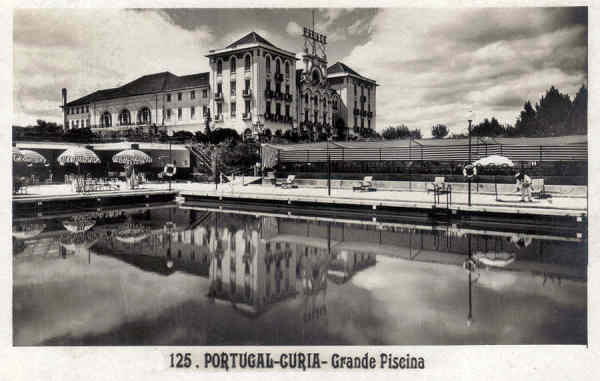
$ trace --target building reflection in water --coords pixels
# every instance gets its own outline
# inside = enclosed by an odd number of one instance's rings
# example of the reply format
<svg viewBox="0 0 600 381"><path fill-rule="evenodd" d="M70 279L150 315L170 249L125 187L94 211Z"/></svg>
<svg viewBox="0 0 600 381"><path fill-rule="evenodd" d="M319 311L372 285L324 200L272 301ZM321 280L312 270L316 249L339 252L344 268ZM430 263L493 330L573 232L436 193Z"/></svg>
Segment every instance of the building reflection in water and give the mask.
<svg viewBox="0 0 600 381"><path fill-rule="evenodd" d="M178 271L207 278L209 282L207 297L212 303L229 305L243 316L256 317L283 301L300 298L304 323L327 317L327 282L341 285L350 281L354 275L377 265L377 256L391 257L402 260L460 266L465 269L468 284L466 325L473 324L473 287L484 287L479 280L487 275L481 271L523 271L543 276L544 285L548 279L559 282L561 278L585 280L587 260L586 245L573 245L576 239L557 236L533 240L531 235L501 231L480 231L452 225L438 226L346 220L342 223L331 219L308 218L265 215L248 213L238 214L206 209L144 208L133 211L125 210L60 220L32 221L14 228L13 247L19 247L14 256L37 255L36 247L49 240L59 246L56 258L66 258L70 255L87 255L91 264L93 254L113 257L138 268L167 276ZM554 242L544 245L549 238Z"/></svg>

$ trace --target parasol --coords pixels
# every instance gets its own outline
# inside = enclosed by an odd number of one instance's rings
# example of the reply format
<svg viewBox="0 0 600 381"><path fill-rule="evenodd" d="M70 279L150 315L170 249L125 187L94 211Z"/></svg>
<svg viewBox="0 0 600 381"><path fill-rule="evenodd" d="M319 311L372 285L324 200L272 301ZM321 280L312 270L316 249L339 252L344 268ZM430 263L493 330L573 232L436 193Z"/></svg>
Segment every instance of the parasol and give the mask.
<svg viewBox="0 0 600 381"><path fill-rule="evenodd" d="M13 161L32 163L37 164L43 164L47 163L46 158L37 152L32 150L23 149L18 152L17 158L15 158L15 153L13 149Z"/></svg>
<svg viewBox="0 0 600 381"><path fill-rule="evenodd" d="M492 155L485 157L478 160L473 163L474 166L489 167L514 167L514 163L508 158L500 155ZM496 201L498 201L498 195L496 178L496 174L494 174L494 178L495 192Z"/></svg>
<svg viewBox="0 0 600 381"><path fill-rule="evenodd" d="M82 249L89 249L98 241L99 237L98 233L91 231L85 231L87 232L67 233L62 235L59 240L60 245L66 249L72 251L76 252Z"/></svg>
<svg viewBox="0 0 600 381"><path fill-rule="evenodd" d="M14 146L12 148L12 155L13 161L21 161L23 157L23 156L20 149L18 147Z"/></svg>
<svg viewBox="0 0 600 381"><path fill-rule="evenodd" d="M84 232L88 230L94 226L95 225L95 221L90 219L77 219L79 220L70 221L72 220L67 220L63 221L63 225L67 231L74 233L79 232Z"/></svg>
<svg viewBox="0 0 600 381"><path fill-rule="evenodd" d="M133 189L135 185L134 180L135 173L133 169L133 166L151 163L152 161L151 157L145 153L136 149L130 149L119 152L112 157L112 162L130 166L132 166L131 184Z"/></svg>
<svg viewBox="0 0 600 381"><path fill-rule="evenodd" d="M66 150L58 157L57 161L62 165L69 163L76 164L85 163L83 164L92 163L99 163L101 162L98 156L92 151L86 148L82 147L74 147Z"/></svg>
<svg viewBox="0 0 600 381"><path fill-rule="evenodd" d="M28 239L35 237L41 233L46 228L46 224L40 223L41 224L36 223L30 224L19 225L13 230L12 234L14 238L23 240Z"/></svg>
<svg viewBox="0 0 600 381"><path fill-rule="evenodd" d="M478 262L491 267L505 267L515 261L515 254L505 252L493 253L491 256L486 253L478 252L473 254L473 258Z"/></svg>

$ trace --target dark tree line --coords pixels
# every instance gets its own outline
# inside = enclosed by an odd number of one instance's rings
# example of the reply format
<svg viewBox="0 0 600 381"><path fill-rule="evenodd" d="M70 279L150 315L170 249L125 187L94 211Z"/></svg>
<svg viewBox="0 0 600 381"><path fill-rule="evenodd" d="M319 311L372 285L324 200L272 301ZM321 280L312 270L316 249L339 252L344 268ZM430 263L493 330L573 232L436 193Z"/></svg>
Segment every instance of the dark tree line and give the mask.
<svg viewBox="0 0 600 381"><path fill-rule="evenodd" d="M414 139L419 139L422 137L419 129L410 130L407 126L402 124L402 125L396 127L392 126L385 128L381 134L381 137L386 140L403 139L413 138Z"/></svg>

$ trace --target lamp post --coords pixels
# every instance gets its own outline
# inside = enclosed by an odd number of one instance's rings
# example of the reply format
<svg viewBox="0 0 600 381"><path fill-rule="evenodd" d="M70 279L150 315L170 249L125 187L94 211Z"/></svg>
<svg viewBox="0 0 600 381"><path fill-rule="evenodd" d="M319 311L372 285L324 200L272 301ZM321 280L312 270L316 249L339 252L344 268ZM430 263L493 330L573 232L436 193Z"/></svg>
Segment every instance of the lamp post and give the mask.
<svg viewBox="0 0 600 381"><path fill-rule="evenodd" d="M468 126L468 165L472 164L471 163L471 126L472 120L471 117L468 121L469 125ZM471 177L469 177L468 180L468 205L471 206Z"/></svg>
<svg viewBox="0 0 600 381"><path fill-rule="evenodd" d="M172 144L171 139L173 135L173 131L169 129L168 131L167 129L167 134L169 142L169 164L172 164ZM169 191L173 190L172 189L172 176L168 176L169 178Z"/></svg>

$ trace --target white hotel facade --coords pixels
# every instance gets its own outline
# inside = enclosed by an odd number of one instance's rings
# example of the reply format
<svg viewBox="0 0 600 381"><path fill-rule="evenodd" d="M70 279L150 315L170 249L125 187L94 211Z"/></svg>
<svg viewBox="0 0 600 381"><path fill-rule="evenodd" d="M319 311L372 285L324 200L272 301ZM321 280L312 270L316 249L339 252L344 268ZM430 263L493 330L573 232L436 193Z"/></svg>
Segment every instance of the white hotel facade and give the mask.
<svg viewBox="0 0 600 381"><path fill-rule="evenodd" d="M65 129L90 127L96 134L108 135L132 129L150 134L168 130L193 132L219 128L231 128L246 136L285 134L287 130L319 140L342 133L352 137L367 136L376 126L376 82L359 74L340 61L328 67L326 55L310 54L307 48L299 57L295 53L278 48L253 31L223 49L212 50L206 55L210 64L210 72L179 76L168 72L146 75L119 87L99 90L69 102L66 89L62 89L64 122Z"/></svg>

